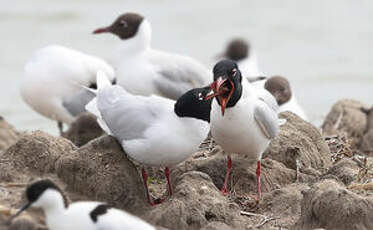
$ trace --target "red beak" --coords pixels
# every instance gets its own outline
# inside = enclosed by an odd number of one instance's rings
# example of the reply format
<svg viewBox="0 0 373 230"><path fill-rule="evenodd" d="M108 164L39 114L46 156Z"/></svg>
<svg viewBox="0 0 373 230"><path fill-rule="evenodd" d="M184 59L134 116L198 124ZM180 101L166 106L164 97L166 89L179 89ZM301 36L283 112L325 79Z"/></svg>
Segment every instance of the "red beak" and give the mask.
<svg viewBox="0 0 373 230"><path fill-rule="evenodd" d="M100 28L93 31L93 34L97 34L110 32L110 27L102 27L104 28Z"/></svg>
<svg viewBox="0 0 373 230"><path fill-rule="evenodd" d="M234 91L234 87L233 83L229 80L230 84L231 84L232 88L229 93L227 97L222 96L227 93L226 89L224 89L222 88L223 84L228 80L221 77L219 77L216 81L211 84L210 87L214 92L214 93L206 97L206 100L208 100L214 97L218 97L219 100L221 105L222 116L224 116L226 106L230 99Z"/></svg>

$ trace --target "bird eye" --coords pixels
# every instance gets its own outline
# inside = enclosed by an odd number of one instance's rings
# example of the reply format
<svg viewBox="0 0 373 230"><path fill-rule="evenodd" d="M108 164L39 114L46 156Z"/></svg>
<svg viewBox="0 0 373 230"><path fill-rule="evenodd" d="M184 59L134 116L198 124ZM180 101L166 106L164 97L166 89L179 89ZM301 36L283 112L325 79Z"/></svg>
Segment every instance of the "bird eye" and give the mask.
<svg viewBox="0 0 373 230"><path fill-rule="evenodd" d="M128 28L128 25L126 21L124 20L120 20L119 23L121 26L126 28L127 26Z"/></svg>
<svg viewBox="0 0 373 230"><path fill-rule="evenodd" d="M204 99L202 93L199 93L198 96L198 100L203 100Z"/></svg>
<svg viewBox="0 0 373 230"><path fill-rule="evenodd" d="M237 72L237 69L235 68L233 69L232 70L232 76L235 76Z"/></svg>

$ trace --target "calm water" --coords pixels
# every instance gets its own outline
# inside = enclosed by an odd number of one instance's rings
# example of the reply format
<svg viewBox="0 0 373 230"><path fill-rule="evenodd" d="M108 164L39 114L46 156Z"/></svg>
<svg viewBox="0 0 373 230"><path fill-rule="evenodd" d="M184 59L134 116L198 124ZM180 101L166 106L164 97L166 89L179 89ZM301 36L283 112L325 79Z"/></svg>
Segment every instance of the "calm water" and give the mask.
<svg viewBox="0 0 373 230"><path fill-rule="evenodd" d="M0 19L1 36L0 41L0 114L21 130L41 129L56 134L57 130L55 123L39 115L24 104L18 90L19 82L22 77L23 66L34 51L49 44L60 44L105 58L110 58L119 41L113 36L94 36L90 33L96 28L108 24L122 12L135 11L147 16L153 25L153 47L192 56L208 65L213 63L213 58L232 36L242 36L250 39L256 49L260 66L263 71L270 74L280 74L289 78L299 101L315 124L320 124L332 104L341 98L353 98L368 103L373 103L373 25L373 1L351 0L283 1L274 0L262 1L229 1L205 0L173 1L169 0L103 1L95 0L91 1L75 0L56 1L40 0L15 0L9 1L1 0Z"/></svg>

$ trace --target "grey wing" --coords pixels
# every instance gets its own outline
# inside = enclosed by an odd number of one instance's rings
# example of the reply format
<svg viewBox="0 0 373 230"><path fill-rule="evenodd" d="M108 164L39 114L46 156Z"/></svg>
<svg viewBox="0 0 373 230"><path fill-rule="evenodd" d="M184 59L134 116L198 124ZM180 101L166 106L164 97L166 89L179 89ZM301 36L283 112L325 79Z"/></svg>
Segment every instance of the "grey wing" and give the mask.
<svg viewBox="0 0 373 230"><path fill-rule="evenodd" d="M154 83L158 91L164 96L171 99L176 100L183 94L187 91L193 88L204 86L212 77L207 68L203 66L189 57L184 57L177 55L168 55L161 52L158 58L154 57L152 58L152 62L157 68L157 73L162 77L154 79Z"/></svg>
<svg viewBox="0 0 373 230"><path fill-rule="evenodd" d="M85 89L82 89L77 92L64 98L62 104L65 109L73 116L76 116L81 113L86 111L85 106L95 97L94 93L91 92Z"/></svg>
<svg viewBox="0 0 373 230"><path fill-rule="evenodd" d="M272 94L263 87L264 85L264 82L263 84L259 83L260 84L252 84L257 91L258 97L261 101L262 101L273 110L278 113L279 111L279 106L276 100ZM262 84L263 86L261 86Z"/></svg>
<svg viewBox="0 0 373 230"><path fill-rule="evenodd" d="M203 85L196 82L193 82L192 79L187 79L189 78L185 76L190 76L194 73L188 74L185 73L187 72L178 71L172 72L169 70L164 70L158 73L163 77L161 78L157 78L153 81L157 89L161 94L163 96L171 99L176 100L187 91L193 88L194 88L198 87Z"/></svg>
<svg viewBox="0 0 373 230"><path fill-rule="evenodd" d="M269 139L271 139L277 136L279 129L278 113L275 111L263 101L261 100L254 109L254 117L256 122L262 131L265 136Z"/></svg>
<svg viewBox="0 0 373 230"><path fill-rule="evenodd" d="M155 97L146 98L139 96L135 96L131 95L127 97L133 97L129 100L121 99L117 104L106 109L100 109L101 114L103 119L109 128L113 135L122 141L125 140L142 139L147 129L154 125L164 111L164 105L160 104L158 100L151 100Z"/></svg>

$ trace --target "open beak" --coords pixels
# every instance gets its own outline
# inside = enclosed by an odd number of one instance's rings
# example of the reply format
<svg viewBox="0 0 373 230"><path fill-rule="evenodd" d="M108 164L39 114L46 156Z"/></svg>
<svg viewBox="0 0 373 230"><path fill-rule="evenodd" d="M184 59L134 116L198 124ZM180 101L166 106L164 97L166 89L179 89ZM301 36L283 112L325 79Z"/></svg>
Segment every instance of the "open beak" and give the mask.
<svg viewBox="0 0 373 230"><path fill-rule="evenodd" d="M108 27L99 28L93 31L93 34L107 33L110 32L110 26Z"/></svg>
<svg viewBox="0 0 373 230"><path fill-rule="evenodd" d="M24 205L18 212L11 217L9 219L7 222L9 224L18 216L24 211L30 207L31 205L31 203L28 203Z"/></svg>
<svg viewBox="0 0 373 230"><path fill-rule="evenodd" d="M229 80L225 78L224 80L223 77L219 77L216 81L211 84L210 87L213 91L213 93L207 96L206 95L206 100L208 100L214 97L218 97L219 101L221 106L222 116L224 116L226 106L230 99L234 91L234 84ZM232 88L230 90L223 86L226 81L230 81L228 82L230 83ZM228 91L228 96L227 94Z"/></svg>

